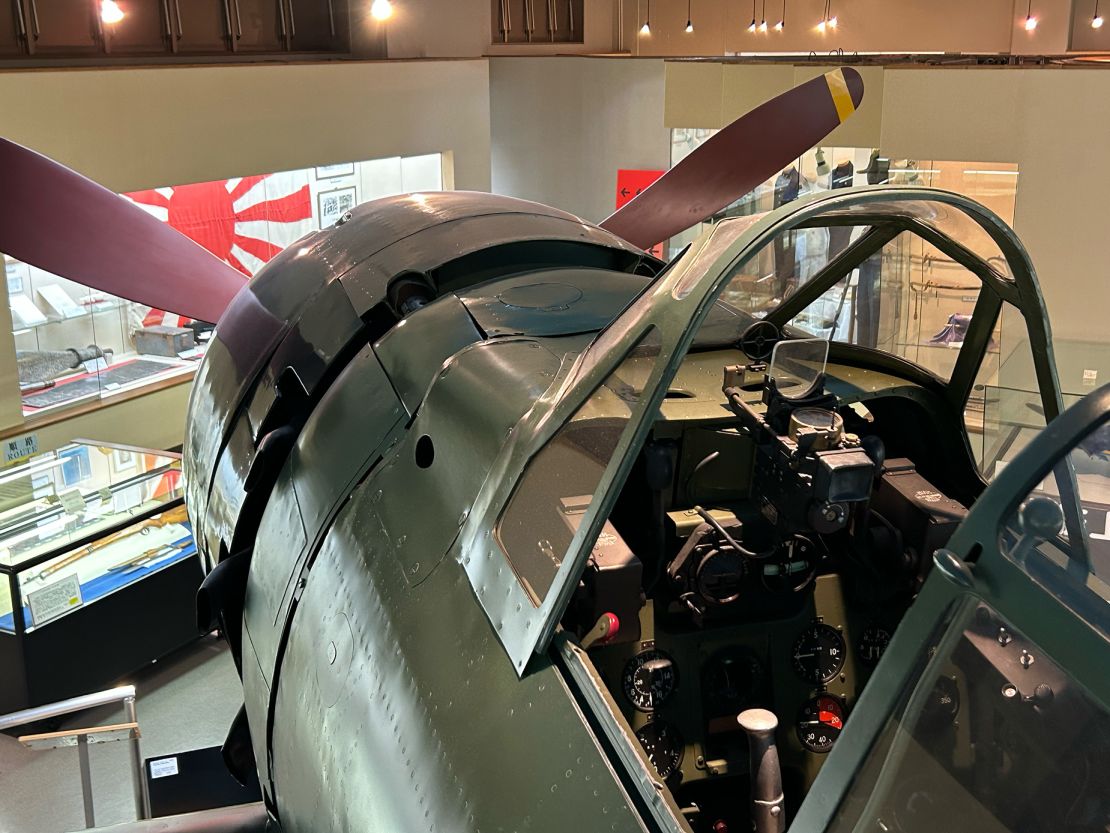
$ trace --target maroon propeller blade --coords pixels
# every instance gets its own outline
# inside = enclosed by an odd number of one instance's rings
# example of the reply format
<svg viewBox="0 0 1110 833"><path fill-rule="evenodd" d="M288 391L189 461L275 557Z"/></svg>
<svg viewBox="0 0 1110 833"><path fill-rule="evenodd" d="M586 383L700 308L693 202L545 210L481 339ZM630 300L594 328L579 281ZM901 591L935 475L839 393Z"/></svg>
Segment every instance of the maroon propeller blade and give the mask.
<svg viewBox="0 0 1110 833"><path fill-rule="evenodd" d="M816 144L855 111L863 99L863 78L852 68L841 68L809 81L757 107L719 131L649 187L601 223L601 227L642 248L648 248L697 224L761 184Z"/></svg>
<svg viewBox="0 0 1110 833"><path fill-rule="evenodd" d="M169 226L125 199L48 158L0 138L0 252L43 269L113 295L195 319L215 323L246 280L245 276Z"/></svg>

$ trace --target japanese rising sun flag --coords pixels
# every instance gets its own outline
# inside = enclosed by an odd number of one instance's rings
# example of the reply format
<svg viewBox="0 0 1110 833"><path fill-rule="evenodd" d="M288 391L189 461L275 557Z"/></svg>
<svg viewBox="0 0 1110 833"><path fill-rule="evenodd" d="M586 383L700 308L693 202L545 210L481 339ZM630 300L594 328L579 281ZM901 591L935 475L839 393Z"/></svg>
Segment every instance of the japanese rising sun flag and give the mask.
<svg viewBox="0 0 1110 833"><path fill-rule="evenodd" d="M249 277L281 250L316 228L312 210L308 171L292 171L133 192L123 195ZM143 320L143 326L163 323L179 325L184 321L179 317L152 308Z"/></svg>

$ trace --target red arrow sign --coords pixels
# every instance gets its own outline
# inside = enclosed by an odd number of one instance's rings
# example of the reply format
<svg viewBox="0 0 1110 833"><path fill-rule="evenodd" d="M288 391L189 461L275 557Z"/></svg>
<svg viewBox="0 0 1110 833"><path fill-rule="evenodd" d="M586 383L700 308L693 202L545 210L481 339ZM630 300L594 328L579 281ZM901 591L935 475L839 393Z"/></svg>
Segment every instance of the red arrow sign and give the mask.
<svg viewBox="0 0 1110 833"><path fill-rule="evenodd" d="M662 170L619 169L617 173L615 209L619 209L666 173ZM649 249L650 253L658 257L663 258L662 244L658 244Z"/></svg>

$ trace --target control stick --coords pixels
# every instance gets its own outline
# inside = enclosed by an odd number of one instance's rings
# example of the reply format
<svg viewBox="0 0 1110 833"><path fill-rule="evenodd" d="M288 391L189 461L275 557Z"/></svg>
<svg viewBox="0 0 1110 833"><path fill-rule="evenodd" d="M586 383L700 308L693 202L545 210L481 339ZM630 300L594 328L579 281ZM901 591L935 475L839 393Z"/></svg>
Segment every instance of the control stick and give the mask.
<svg viewBox="0 0 1110 833"><path fill-rule="evenodd" d="M781 773L775 737L778 721L774 713L764 709L749 709L740 713L737 721L748 737L750 765L752 820L755 833L785 833L785 817Z"/></svg>

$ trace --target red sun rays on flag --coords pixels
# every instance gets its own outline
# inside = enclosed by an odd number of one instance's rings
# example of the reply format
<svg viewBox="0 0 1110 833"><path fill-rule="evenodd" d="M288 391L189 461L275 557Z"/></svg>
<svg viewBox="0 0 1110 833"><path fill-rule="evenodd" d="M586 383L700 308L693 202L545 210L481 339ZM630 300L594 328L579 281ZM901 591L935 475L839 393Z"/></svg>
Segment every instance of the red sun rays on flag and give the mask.
<svg viewBox="0 0 1110 833"><path fill-rule="evenodd" d="M284 248L268 240L246 233L240 229L241 224L259 221L274 223L292 223L312 219L310 191L307 183L296 190L278 197L264 199L245 205L243 199L258 185L275 175L267 174L241 178L238 182L227 180L177 186L170 189L144 190L124 195L142 205L165 210L167 223L249 277L253 273L241 260L235 249L245 252L265 263ZM265 189L258 189L261 196Z"/></svg>
<svg viewBox="0 0 1110 833"><path fill-rule="evenodd" d="M264 264L281 251L290 242L303 234L303 230L290 234L281 230L287 224L298 224L313 218L309 184L299 185L287 175L264 174L234 179L191 184L128 193L124 195L250 278L254 271L244 261L244 254ZM144 324L161 322L163 312L151 309ZM277 245L264 230L269 230L285 244ZM270 197L274 191L284 191L280 196Z"/></svg>

